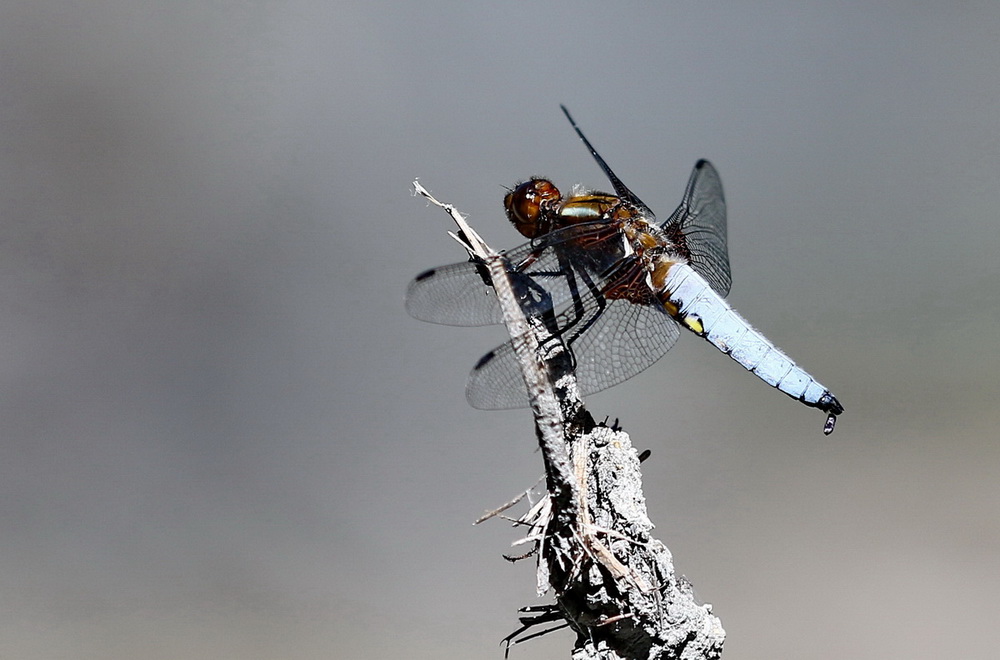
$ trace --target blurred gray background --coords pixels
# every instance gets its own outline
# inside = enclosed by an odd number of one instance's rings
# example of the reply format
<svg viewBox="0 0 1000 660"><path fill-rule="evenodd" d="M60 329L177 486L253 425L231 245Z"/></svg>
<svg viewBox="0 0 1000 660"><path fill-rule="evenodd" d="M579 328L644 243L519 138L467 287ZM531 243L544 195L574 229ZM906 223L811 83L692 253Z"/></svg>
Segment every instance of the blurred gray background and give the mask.
<svg viewBox="0 0 1000 660"><path fill-rule="evenodd" d="M465 405L466 372L503 332L424 325L403 313L403 290L417 271L464 257L447 235L449 219L409 193L413 177L462 209L488 240L501 248L520 242L501 214L502 186L535 174L606 189L608 185L559 112L564 102L624 181L665 219L677 203L696 158L711 158L727 187L734 306L835 392L847 408L833 437L822 436L823 414L788 400L691 335L649 371L588 401L595 415L619 417L637 446L654 450L644 469L649 511L677 566L724 622L727 658L995 658L1000 639L1000 447L996 425L1000 339L1000 7L994 2L637 3L131 2L7 1L0 10L0 656L7 658L500 658L499 640L516 627L516 607L536 603L531 562L510 566L499 557L517 533L499 522L473 528L470 521L534 482L542 469L526 411L483 413ZM567 657L572 635L562 631L513 650L515 659Z"/></svg>

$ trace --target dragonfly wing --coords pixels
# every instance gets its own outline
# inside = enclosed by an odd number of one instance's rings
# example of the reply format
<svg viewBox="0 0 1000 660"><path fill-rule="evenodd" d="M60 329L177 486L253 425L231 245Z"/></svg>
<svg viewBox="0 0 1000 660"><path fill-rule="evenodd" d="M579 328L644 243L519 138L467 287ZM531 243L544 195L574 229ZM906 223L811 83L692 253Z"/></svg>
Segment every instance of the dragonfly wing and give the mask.
<svg viewBox="0 0 1000 660"><path fill-rule="evenodd" d="M653 212L620 180L607 163L591 144L564 105L560 106L571 125L601 169L609 179L618 197L630 203L649 219L655 219Z"/></svg>
<svg viewBox="0 0 1000 660"><path fill-rule="evenodd" d="M593 295L582 288L581 279L593 281L612 264L623 256L619 242L607 241L607 225L604 221L577 224L555 231L503 253L509 264L511 276L523 278L518 284L534 299L549 298L551 307L557 308L567 300ZM484 265L473 260L427 270L409 283L406 295L406 309L410 315L420 320L447 325L466 326L479 326L502 323L502 315ZM599 238L611 244L607 250L580 247Z"/></svg>
<svg viewBox="0 0 1000 660"><path fill-rule="evenodd" d="M570 343L577 363L576 370L581 392L585 395L601 391L628 380L658 361L676 342L680 334L679 327L658 302L647 304L637 304L621 299L607 301L607 308L588 331Z"/></svg>
<svg viewBox="0 0 1000 660"><path fill-rule="evenodd" d="M727 295L731 287L731 273L728 255L726 206L720 177L712 164L706 160L699 160L692 171L682 202L671 216L663 225L663 229L689 260L693 268L708 281L714 291L723 296Z"/></svg>
<svg viewBox="0 0 1000 660"><path fill-rule="evenodd" d="M416 319L447 325L472 326L488 325L502 322L501 314L494 289L487 284L488 277L482 264L470 261L430 269L417 276L408 286L405 303L407 312Z"/></svg>
<svg viewBox="0 0 1000 660"><path fill-rule="evenodd" d="M650 295L651 304L638 304L622 299L585 298L577 305L570 305L559 314L556 321L576 360L576 374L581 393L585 395L603 390L631 378L657 361L673 346L679 335L678 325ZM471 406L481 409L505 409L527 407L529 402L512 344L508 341L481 358L470 375L466 393Z"/></svg>
<svg viewBox="0 0 1000 660"><path fill-rule="evenodd" d="M467 400L475 408L483 410L502 410L528 407L529 403L525 384L511 342L508 341L483 356L475 366L470 374L466 389Z"/></svg>

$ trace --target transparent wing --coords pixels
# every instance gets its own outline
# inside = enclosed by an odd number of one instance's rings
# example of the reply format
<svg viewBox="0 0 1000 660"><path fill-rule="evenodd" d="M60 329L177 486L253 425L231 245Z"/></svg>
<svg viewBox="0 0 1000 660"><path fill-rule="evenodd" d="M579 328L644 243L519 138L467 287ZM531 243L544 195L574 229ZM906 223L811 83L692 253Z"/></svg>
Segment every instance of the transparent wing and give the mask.
<svg viewBox="0 0 1000 660"><path fill-rule="evenodd" d="M727 295L731 287L731 273L728 255L726 206L720 176L708 160L698 160L692 172L682 202L662 227L672 241L677 244L697 272L705 278L716 292L723 296Z"/></svg>
<svg viewBox="0 0 1000 660"><path fill-rule="evenodd" d="M587 273L591 279L599 279L599 275L624 256L620 240L614 243L618 233L604 221L578 224L553 232L504 253L513 276L524 278L525 291L546 291L555 309L570 299L591 294L580 289L579 281L573 274ZM406 311L419 320L448 325L477 326L502 323L502 317L494 290L488 283L488 275L482 263L467 261L431 269L420 274L409 284L406 295Z"/></svg>
<svg viewBox="0 0 1000 660"><path fill-rule="evenodd" d="M492 287L487 284L488 277L482 264L468 261L426 270L408 284L405 302L407 312L416 319L447 325L476 326L500 323L501 316L495 293Z"/></svg>
<svg viewBox="0 0 1000 660"><path fill-rule="evenodd" d="M654 213L623 183L593 146L570 114L568 110L564 105L559 105L573 128L601 169L611 182L617 196L633 205L651 222L656 219Z"/></svg>
<svg viewBox="0 0 1000 660"><path fill-rule="evenodd" d="M567 307L557 316L557 322L576 359L576 374L581 393L585 395L607 389L636 375L660 359L675 343L679 335L679 327L651 295L644 305L621 299L604 299L593 296L584 297L578 305ZM481 358L470 375L466 393L471 406L481 409L504 409L528 407L528 398L519 367L510 342L506 342Z"/></svg>

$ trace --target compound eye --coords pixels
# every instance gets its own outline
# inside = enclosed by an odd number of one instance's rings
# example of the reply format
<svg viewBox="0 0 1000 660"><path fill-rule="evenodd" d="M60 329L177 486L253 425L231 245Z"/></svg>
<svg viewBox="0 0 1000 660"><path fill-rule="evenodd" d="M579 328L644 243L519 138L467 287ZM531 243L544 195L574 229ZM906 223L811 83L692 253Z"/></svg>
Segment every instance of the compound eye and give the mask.
<svg viewBox="0 0 1000 660"><path fill-rule="evenodd" d="M519 185L504 197L504 206L509 220L522 235L528 238L536 238L552 230L551 209L561 200L561 194L551 181L544 179L533 179Z"/></svg>

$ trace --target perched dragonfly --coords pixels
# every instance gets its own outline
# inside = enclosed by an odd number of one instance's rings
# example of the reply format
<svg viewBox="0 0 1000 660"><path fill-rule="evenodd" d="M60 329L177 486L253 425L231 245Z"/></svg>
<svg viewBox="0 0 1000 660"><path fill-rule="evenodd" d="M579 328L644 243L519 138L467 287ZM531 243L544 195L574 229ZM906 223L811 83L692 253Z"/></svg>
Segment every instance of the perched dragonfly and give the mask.
<svg viewBox="0 0 1000 660"><path fill-rule="evenodd" d="M727 240L726 207L719 175L708 160L697 161L679 207L660 225L651 210L619 179L587 139L565 107L561 109L613 186L615 195L576 188L567 198L548 179L534 178L515 187L503 199L507 217L530 242L504 253L512 276L520 278L551 310L558 311L554 325L575 356L577 378L582 394L600 391L630 378L660 359L676 343L681 326L704 338L762 380L803 403L829 413L823 432L830 434L843 407L833 394L740 316L725 300L731 285ZM427 270L410 282L405 305L414 318L449 325L473 326L502 323L501 311L480 263L470 261ZM483 409L527 407L529 400L509 341L479 359L470 376L466 394L472 406Z"/></svg>

